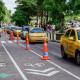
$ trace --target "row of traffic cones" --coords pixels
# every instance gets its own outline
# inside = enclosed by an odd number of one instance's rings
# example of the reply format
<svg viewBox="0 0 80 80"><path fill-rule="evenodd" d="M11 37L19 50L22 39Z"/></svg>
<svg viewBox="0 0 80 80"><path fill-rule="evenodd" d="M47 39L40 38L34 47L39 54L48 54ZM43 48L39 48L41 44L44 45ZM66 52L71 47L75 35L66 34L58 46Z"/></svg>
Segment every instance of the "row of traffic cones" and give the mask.
<svg viewBox="0 0 80 80"><path fill-rule="evenodd" d="M42 60L48 60L49 59L48 56L48 47L46 39L44 39L44 43L43 50L44 53L43 54ZM29 38L27 34L26 39L26 50L31 50L29 43Z"/></svg>
<svg viewBox="0 0 80 80"><path fill-rule="evenodd" d="M49 59L48 56L48 47L46 39L44 39L44 41L43 52L44 52L43 55L42 59L44 60L48 60ZM29 43L29 38L27 34L26 38L26 42L25 40L26 46L26 50L31 50ZM12 42L15 38L12 30L10 33L10 40L12 40ZM17 44L19 44L19 35L17 33Z"/></svg>

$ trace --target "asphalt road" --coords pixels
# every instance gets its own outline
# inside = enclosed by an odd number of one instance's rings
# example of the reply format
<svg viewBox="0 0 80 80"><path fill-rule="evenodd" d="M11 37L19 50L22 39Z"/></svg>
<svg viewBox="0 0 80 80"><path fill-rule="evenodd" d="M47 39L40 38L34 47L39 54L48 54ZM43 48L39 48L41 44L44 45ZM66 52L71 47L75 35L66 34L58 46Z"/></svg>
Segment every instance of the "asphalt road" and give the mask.
<svg viewBox="0 0 80 80"><path fill-rule="evenodd" d="M71 59L64 60L61 58L60 51L60 47L59 43L54 42L50 42L48 43L49 53L48 51L49 55L49 60L45 61L46 60L42 60L42 59L44 52L42 51L43 47L43 43L40 43L30 44L31 50L25 50L26 46L26 44L24 44L24 41L20 40L18 45L15 40L14 42L10 41L9 42L9 37L7 35L3 34L2 33L2 37L0 39L0 80L80 80L80 66L76 65L74 61Z"/></svg>

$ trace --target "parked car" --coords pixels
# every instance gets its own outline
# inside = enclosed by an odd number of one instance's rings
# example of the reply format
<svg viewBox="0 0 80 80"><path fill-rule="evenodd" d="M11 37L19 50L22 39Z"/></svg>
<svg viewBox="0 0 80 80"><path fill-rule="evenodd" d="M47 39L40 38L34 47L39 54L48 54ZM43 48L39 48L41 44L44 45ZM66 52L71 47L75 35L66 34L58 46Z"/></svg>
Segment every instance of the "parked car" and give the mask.
<svg viewBox="0 0 80 80"><path fill-rule="evenodd" d="M10 25L11 26L7 26L7 33L10 34L10 32L15 30L16 26Z"/></svg>
<svg viewBox="0 0 80 80"><path fill-rule="evenodd" d="M60 42L61 50L61 54L64 59L68 57L69 55L69 57L73 57L78 65L79 63L80 65L80 27L76 28L72 28L68 29L65 33L61 38Z"/></svg>
<svg viewBox="0 0 80 80"><path fill-rule="evenodd" d="M44 42L44 40L45 38L48 43L48 41L47 34L44 32L42 28L41 28L35 27L37 28L32 28L34 29L30 30L28 34L25 35L28 36L29 36L29 42Z"/></svg>
<svg viewBox="0 0 80 80"><path fill-rule="evenodd" d="M20 36L22 40L25 40L26 38L26 34L30 32L29 31L31 27L32 26L26 26L22 27L21 35Z"/></svg>
<svg viewBox="0 0 80 80"><path fill-rule="evenodd" d="M17 34L20 36L22 29L22 27L17 27L13 30L14 36L17 36Z"/></svg>

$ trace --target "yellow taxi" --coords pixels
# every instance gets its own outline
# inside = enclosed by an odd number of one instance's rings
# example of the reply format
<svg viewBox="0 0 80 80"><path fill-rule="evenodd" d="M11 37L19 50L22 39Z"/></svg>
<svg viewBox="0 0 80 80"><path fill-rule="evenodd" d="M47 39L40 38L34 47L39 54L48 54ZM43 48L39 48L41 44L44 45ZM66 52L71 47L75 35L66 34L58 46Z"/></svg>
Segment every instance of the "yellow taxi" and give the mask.
<svg viewBox="0 0 80 80"><path fill-rule="evenodd" d="M39 28L37 27L32 29L28 32L30 33L27 33L26 37L28 34L29 38L29 42L44 42L44 40L45 38L48 43L48 38L46 33L44 32L42 28Z"/></svg>
<svg viewBox="0 0 80 80"><path fill-rule="evenodd" d="M73 57L75 59L77 64L80 64L80 28L79 27L77 28L71 28L66 31L63 36L61 36L60 42L61 54L64 59L68 57Z"/></svg>
<svg viewBox="0 0 80 80"><path fill-rule="evenodd" d="M13 30L14 36L17 36L17 34L20 36L22 29L21 27L17 27Z"/></svg>

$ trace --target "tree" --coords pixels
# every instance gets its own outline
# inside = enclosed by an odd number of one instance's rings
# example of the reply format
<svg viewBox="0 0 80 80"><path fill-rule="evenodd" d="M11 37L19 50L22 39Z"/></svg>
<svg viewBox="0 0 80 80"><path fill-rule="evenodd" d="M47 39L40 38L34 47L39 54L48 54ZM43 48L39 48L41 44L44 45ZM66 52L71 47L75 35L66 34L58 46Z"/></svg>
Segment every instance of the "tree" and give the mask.
<svg viewBox="0 0 80 80"><path fill-rule="evenodd" d="M64 17L67 15L71 15L76 13L79 14L80 12L79 13L80 9L79 8L80 4L80 0L68 0L70 1L64 0L44 0L43 6L44 4L43 8L44 6L44 10L45 10L51 15L49 17L53 18L51 19L54 20L55 23L55 21L59 22L59 23L58 27L59 25L62 30L64 26Z"/></svg>
<svg viewBox="0 0 80 80"><path fill-rule="evenodd" d="M37 16L37 21L38 23L38 18L41 18L41 25L43 22L43 18L46 17L46 23L50 21L48 20L52 20L54 23L55 25L57 21L58 25L56 26L59 26L62 30L64 26L65 16L69 16L68 15L70 16L74 14L79 14L80 12L80 8L79 10L80 4L80 0L17 0L15 1L19 4L18 5L16 9L17 10L14 17L16 17L17 12L19 11L22 12L18 14L23 15L25 15L26 19L27 20L29 21L25 21L25 18L23 17L25 22L29 22L30 19L29 18L33 16ZM20 18L17 17L18 21Z"/></svg>
<svg viewBox="0 0 80 80"><path fill-rule="evenodd" d="M30 16L36 15L36 6L35 8L36 4L36 0L35 1L33 0L18 0L16 1L18 5L19 6L17 6L15 14L13 15L13 19L16 23L16 24L21 26L24 25L28 24L30 20Z"/></svg>
<svg viewBox="0 0 80 80"><path fill-rule="evenodd" d="M5 7L3 2L1 1L3 0L0 0L0 21L2 21L5 14Z"/></svg>

